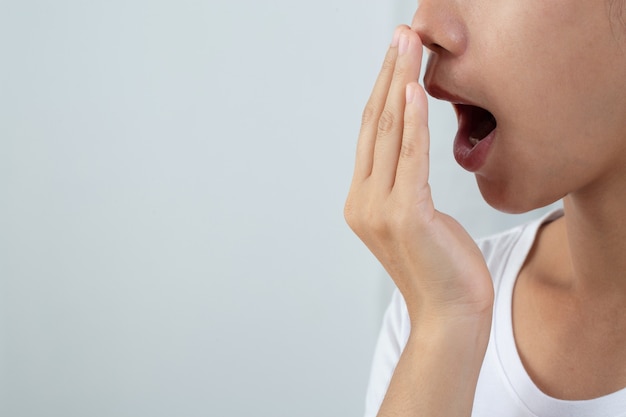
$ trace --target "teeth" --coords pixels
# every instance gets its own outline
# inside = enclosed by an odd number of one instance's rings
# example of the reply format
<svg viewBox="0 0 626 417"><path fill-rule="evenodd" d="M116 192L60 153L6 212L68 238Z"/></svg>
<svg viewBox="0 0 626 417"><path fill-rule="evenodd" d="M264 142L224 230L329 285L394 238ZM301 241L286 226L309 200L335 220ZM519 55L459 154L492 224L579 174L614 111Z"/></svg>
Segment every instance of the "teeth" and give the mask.
<svg viewBox="0 0 626 417"><path fill-rule="evenodd" d="M473 145L471 146L475 146L479 143L480 139L476 138L470 136L469 138L469 142Z"/></svg>

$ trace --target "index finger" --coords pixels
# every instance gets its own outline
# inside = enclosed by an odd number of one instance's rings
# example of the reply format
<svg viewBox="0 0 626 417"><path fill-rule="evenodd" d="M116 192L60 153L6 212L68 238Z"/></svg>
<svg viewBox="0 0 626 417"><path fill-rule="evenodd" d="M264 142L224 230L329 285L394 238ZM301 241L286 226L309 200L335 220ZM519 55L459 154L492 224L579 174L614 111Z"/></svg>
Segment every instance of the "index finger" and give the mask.
<svg viewBox="0 0 626 417"><path fill-rule="evenodd" d="M392 79L398 53L398 47L399 35L402 28L407 26L403 25L396 28L391 44L386 53L381 70L377 78L370 96L363 112L356 154L356 160L354 174L354 179L362 180L368 177L372 171L374 150L378 126L378 121L385 105L389 89Z"/></svg>

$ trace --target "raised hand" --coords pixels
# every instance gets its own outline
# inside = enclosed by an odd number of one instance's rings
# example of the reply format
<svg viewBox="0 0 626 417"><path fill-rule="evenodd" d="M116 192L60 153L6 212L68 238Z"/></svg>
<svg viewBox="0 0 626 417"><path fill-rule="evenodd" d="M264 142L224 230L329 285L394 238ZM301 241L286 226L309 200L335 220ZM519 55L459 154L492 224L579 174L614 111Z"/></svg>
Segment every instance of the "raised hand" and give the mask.
<svg viewBox="0 0 626 417"><path fill-rule="evenodd" d="M383 265L405 298L413 326L433 320L437 322L490 314L493 300L493 289L489 273L481 253L471 238L454 219L435 210L428 181L429 167L429 137L426 93L417 82L421 68L422 46L419 36L407 26L397 28L370 98L364 111L357 149L356 161L353 179L345 207L345 217L351 227Z"/></svg>
<svg viewBox="0 0 626 417"><path fill-rule="evenodd" d="M425 93L417 82L421 65L422 45L419 36L405 25L396 30L382 69L364 112L358 144L354 176L345 208L347 222L387 270L405 299L411 323L411 333L395 370L378 416L470 417L478 377L489 337L493 299L493 287L489 273L481 253L471 238L455 220L435 210L428 182L429 164L429 133L427 123L427 103Z"/></svg>

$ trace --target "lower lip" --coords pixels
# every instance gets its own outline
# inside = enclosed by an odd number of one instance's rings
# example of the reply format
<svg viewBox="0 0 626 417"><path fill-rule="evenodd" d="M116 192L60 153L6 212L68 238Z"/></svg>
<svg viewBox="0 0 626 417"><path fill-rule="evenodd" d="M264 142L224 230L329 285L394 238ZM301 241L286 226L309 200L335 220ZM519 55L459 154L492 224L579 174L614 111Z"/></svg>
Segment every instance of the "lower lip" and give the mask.
<svg viewBox="0 0 626 417"><path fill-rule="evenodd" d="M485 164L489 150L497 132L497 127L484 138L478 142L475 146L470 143L468 136L459 132L455 137L453 150L455 159L461 167L470 172L476 172Z"/></svg>

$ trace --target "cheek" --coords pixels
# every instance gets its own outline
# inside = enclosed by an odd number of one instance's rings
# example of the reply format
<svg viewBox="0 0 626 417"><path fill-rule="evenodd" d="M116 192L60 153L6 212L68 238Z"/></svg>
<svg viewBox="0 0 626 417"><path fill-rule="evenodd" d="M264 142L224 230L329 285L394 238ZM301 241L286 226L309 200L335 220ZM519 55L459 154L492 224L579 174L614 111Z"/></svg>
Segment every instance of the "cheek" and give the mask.
<svg viewBox="0 0 626 417"><path fill-rule="evenodd" d="M580 87L589 81L591 71L606 59L605 46L612 35L612 30L606 15L605 0L596 1L580 0L531 0L524 2L507 0L491 5L485 5L481 15L476 14L472 19L472 52L479 62L483 70L490 73L492 77L505 79L507 83L519 86L518 93L536 97L553 93L555 87Z"/></svg>
<svg viewBox="0 0 626 417"><path fill-rule="evenodd" d="M492 151L489 171L477 176L478 185L486 201L497 209L507 212L523 212L549 204L605 175L608 169L626 164L626 81L626 42L617 45L603 2L575 0L546 1L531 0L532 5L507 0L489 8L496 11L486 24L491 30L473 30L472 53L478 63L474 76L496 115L500 134Z"/></svg>

